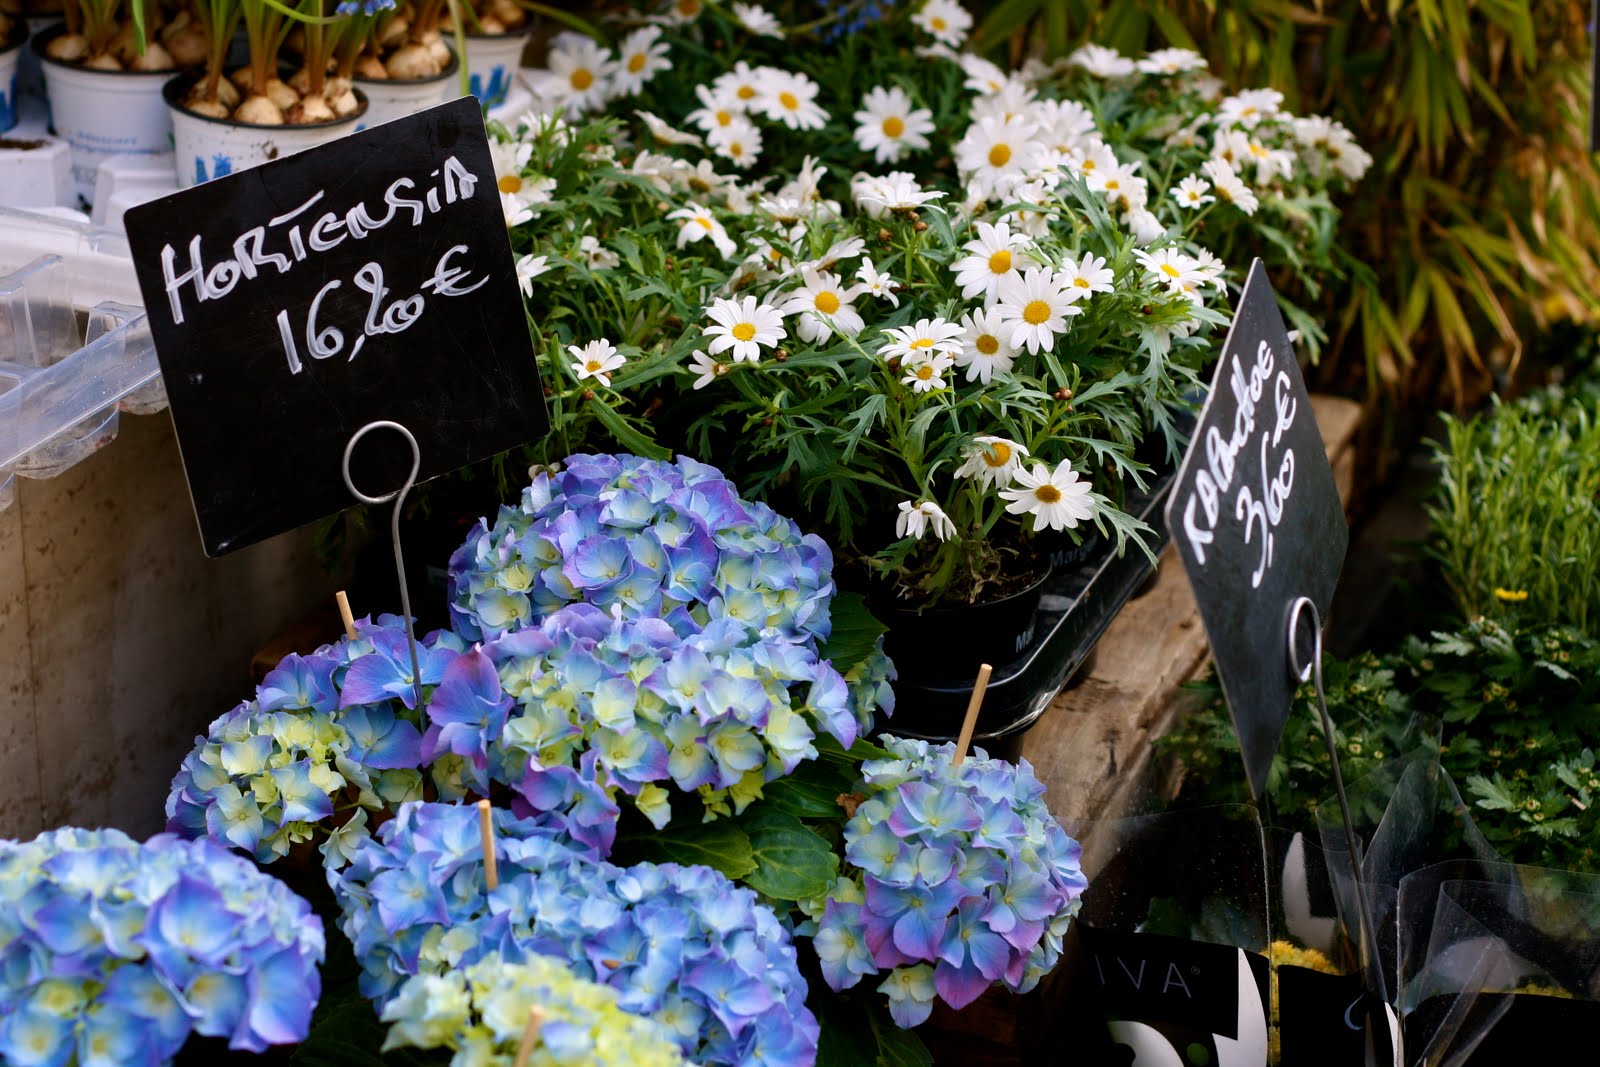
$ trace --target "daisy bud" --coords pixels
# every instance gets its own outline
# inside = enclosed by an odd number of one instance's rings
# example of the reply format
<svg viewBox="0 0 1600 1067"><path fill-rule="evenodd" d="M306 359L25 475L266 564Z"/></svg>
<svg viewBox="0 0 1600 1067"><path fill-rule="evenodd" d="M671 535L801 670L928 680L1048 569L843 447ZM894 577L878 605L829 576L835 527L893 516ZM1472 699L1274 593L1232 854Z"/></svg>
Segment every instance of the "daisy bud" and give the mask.
<svg viewBox="0 0 1600 1067"><path fill-rule="evenodd" d="M592 401L595 397L595 392L591 389L585 389L581 396L586 401Z"/></svg>
<svg viewBox="0 0 1600 1067"><path fill-rule="evenodd" d="M914 231L920 234L924 232L928 229L928 224L918 218L913 227Z"/></svg>
<svg viewBox="0 0 1600 1067"><path fill-rule="evenodd" d="M891 241L893 236L892 232L887 229L880 229L878 233L878 239L882 242L887 243Z"/></svg>
<svg viewBox="0 0 1600 1067"><path fill-rule="evenodd" d="M774 357L775 359L780 362L786 361L789 356L787 349L781 347L775 350Z"/></svg>

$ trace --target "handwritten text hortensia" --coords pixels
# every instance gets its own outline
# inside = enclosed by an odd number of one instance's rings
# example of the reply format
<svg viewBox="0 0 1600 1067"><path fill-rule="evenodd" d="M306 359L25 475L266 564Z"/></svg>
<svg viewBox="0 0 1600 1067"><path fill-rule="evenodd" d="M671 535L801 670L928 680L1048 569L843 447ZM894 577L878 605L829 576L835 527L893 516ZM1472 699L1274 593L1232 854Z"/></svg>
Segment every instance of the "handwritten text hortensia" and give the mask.
<svg viewBox="0 0 1600 1067"><path fill-rule="evenodd" d="M1251 575L1251 588L1258 588L1274 561L1276 532L1293 489L1296 463L1293 448L1283 445L1284 434L1293 425L1297 411L1290 374L1277 366L1277 356L1269 344L1261 340L1248 366L1237 351L1228 356L1227 383L1236 405L1231 434L1216 426L1207 427L1201 446L1204 465L1195 475L1194 487L1182 507L1182 532L1199 566L1207 563L1206 548L1220 536L1237 536L1258 550L1258 563ZM1260 485L1239 480L1241 455L1253 454L1259 457ZM1238 526L1230 530L1220 528L1230 514Z"/></svg>
<svg viewBox="0 0 1600 1067"><path fill-rule="evenodd" d="M186 265L180 265L180 252L170 243L161 247L161 270L175 325L185 322L185 298L201 303L223 299L243 283L282 276L349 241L359 241L396 223L418 229L428 217L471 199L481 179L452 155L420 182L408 176L396 177L383 192L381 204L375 207L362 200L346 205L330 205L325 190L318 190L299 205L237 235L228 250L231 256L208 263L199 234L187 242ZM426 311L427 297L460 297L482 286L488 277L470 278L468 244L453 244L438 257L429 276L411 294L397 297L385 281L384 266L374 259L361 265L347 281L365 295L366 312L358 322L347 324L354 339L347 344L346 330L321 320L323 299L347 283L340 277L325 282L303 309L281 309L275 316L289 374L300 374L304 368L302 353L319 360L341 356L352 361L369 338L402 333Z"/></svg>

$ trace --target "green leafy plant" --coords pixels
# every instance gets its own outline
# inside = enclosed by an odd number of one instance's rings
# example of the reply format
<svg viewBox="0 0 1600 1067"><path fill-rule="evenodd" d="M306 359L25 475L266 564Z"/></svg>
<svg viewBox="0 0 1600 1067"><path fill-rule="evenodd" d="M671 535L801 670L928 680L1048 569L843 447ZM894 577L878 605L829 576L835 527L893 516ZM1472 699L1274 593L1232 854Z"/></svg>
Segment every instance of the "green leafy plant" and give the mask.
<svg viewBox="0 0 1600 1067"><path fill-rule="evenodd" d="M1441 484L1429 511L1434 531L1430 549L1465 618L1484 616L1533 624L1565 622L1592 633L1600 622L1600 398L1584 392L1550 389L1517 403L1496 403L1490 412L1468 420L1447 419L1447 438L1434 446Z"/></svg>

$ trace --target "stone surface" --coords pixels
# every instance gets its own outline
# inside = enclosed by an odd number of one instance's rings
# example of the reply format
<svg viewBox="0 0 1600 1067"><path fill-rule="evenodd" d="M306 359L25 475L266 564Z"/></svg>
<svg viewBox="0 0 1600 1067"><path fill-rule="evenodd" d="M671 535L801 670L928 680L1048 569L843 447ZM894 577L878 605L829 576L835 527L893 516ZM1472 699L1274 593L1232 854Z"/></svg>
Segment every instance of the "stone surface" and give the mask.
<svg viewBox="0 0 1600 1067"><path fill-rule="evenodd" d="M266 638L331 594L336 582L313 560L308 530L295 531L219 560L207 560L201 550L170 418L124 416L119 439L55 479L19 482L17 503L0 515L0 774L0 836L25 837L58 825L116 826L143 837L162 828L167 786L185 752L213 718L250 694L249 658Z"/></svg>

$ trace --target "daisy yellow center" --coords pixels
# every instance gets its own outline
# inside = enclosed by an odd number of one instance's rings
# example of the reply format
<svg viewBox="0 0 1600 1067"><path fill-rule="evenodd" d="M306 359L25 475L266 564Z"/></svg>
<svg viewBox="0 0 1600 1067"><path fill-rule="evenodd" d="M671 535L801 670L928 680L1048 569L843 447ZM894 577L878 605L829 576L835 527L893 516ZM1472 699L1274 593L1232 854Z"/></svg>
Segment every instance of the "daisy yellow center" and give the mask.
<svg viewBox="0 0 1600 1067"><path fill-rule="evenodd" d="M755 337L756 329L751 323L738 323L732 328L731 333L734 338L741 342L749 342Z"/></svg>
<svg viewBox="0 0 1600 1067"><path fill-rule="evenodd" d="M710 232L713 227L712 221L703 216L696 217L694 221L700 225L705 231Z"/></svg>
<svg viewBox="0 0 1600 1067"><path fill-rule="evenodd" d="M627 65L628 72L637 74L643 70L648 59L644 53L636 53L629 58Z"/></svg>
<svg viewBox="0 0 1600 1067"><path fill-rule="evenodd" d="M739 99L744 100L748 100L752 99L757 95L755 90L752 86L746 85L742 85L735 91Z"/></svg>
<svg viewBox="0 0 1600 1067"><path fill-rule="evenodd" d="M837 295L831 291L823 291L816 294L814 304L817 310L827 314L833 314L839 310L841 303Z"/></svg>
<svg viewBox="0 0 1600 1067"><path fill-rule="evenodd" d="M1003 441L988 442L988 447L981 453L984 463L993 468L1003 467L1010 461L1012 454L1011 446Z"/></svg>
<svg viewBox="0 0 1600 1067"><path fill-rule="evenodd" d="M1002 249L991 254L988 261L989 268L992 273L999 274L1010 272L1012 266L1012 253L1007 249Z"/></svg>
<svg viewBox="0 0 1600 1067"><path fill-rule="evenodd" d="M505 194L514 194L520 191L524 183L520 176L513 174L509 174L499 178L497 184L498 189Z"/></svg>
<svg viewBox="0 0 1600 1067"><path fill-rule="evenodd" d="M590 373L600 371L603 365L601 361L593 359L591 359L586 362L585 367Z"/></svg>
<svg viewBox="0 0 1600 1067"><path fill-rule="evenodd" d="M1255 115L1258 113L1258 109L1252 106L1251 107L1247 107L1241 110L1240 115L1242 117L1250 117Z"/></svg>
<svg viewBox="0 0 1600 1067"><path fill-rule="evenodd" d="M1231 190L1225 186L1219 185L1216 189L1218 196L1224 200L1230 202L1234 200Z"/></svg>
<svg viewBox="0 0 1600 1067"><path fill-rule="evenodd" d="M1095 161L1092 159L1085 159L1080 168L1086 173L1093 171L1096 167Z"/></svg>
<svg viewBox="0 0 1600 1067"><path fill-rule="evenodd" d="M974 345L979 352L985 355L993 355L997 353L999 349L999 342L993 335L987 334L983 334L975 340Z"/></svg>
<svg viewBox="0 0 1600 1067"><path fill-rule="evenodd" d="M729 154L734 157L741 157L744 153L744 146L739 142L732 142L728 147Z"/></svg>
<svg viewBox="0 0 1600 1067"><path fill-rule="evenodd" d="M1042 300L1033 300L1023 307L1023 318L1029 325L1039 325L1047 321L1050 317L1051 312L1050 305Z"/></svg>
<svg viewBox="0 0 1600 1067"><path fill-rule="evenodd" d="M934 343L931 339L924 338L920 338L910 343L908 347L913 350L927 349L932 347Z"/></svg>
<svg viewBox="0 0 1600 1067"><path fill-rule="evenodd" d="M594 81L594 74L586 68L577 68L570 74L570 82L573 88L580 91L586 90L592 86Z"/></svg>
<svg viewBox="0 0 1600 1067"><path fill-rule="evenodd" d="M1267 156L1267 151L1264 146L1253 141L1249 146L1249 150L1253 156L1260 158Z"/></svg>
<svg viewBox="0 0 1600 1067"><path fill-rule="evenodd" d="M1038 487L1034 490L1034 494L1039 501L1046 504L1053 504L1060 500L1062 495L1060 491L1052 485L1046 484Z"/></svg>
<svg viewBox="0 0 1600 1067"><path fill-rule="evenodd" d="M997 167L1005 166L1010 160L1013 153L1007 144L996 144L989 149L988 158L990 165Z"/></svg>
<svg viewBox="0 0 1600 1067"><path fill-rule="evenodd" d="M942 32L948 28L948 22L941 17L935 16L930 20L930 24L934 32Z"/></svg>
<svg viewBox="0 0 1600 1067"><path fill-rule="evenodd" d="M891 138L899 138L905 131L905 122L897 116L889 116L882 121L882 133Z"/></svg>
<svg viewBox="0 0 1600 1067"><path fill-rule="evenodd" d="M916 373L917 377L923 381L930 381L934 376L934 368L928 364L923 364L917 368Z"/></svg>
<svg viewBox="0 0 1600 1067"><path fill-rule="evenodd" d="M780 103L786 110L796 110L800 105L798 98L793 94L786 91L780 93L778 97Z"/></svg>
<svg viewBox="0 0 1600 1067"><path fill-rule="evenodd" d="M719 126L727 126L731 124L732 120L732 114L725 110L718 110L714 116L716 121Z"/></svg>
<svg viewBox="0 0 1600 1067"><path fill-rule="evenodd" d="M1073 283L1077 288L1089 289L1091 286L1088 280L1081 277L1076 277Z"/></svg>
<svg viewBox="0 0 1600 1067"><path fill-rule="evenodd" d="M1159 267L1161 272L1173 278L1177 278L1181 277L1181 272L1170 263L1162 263Z"/></svg>

